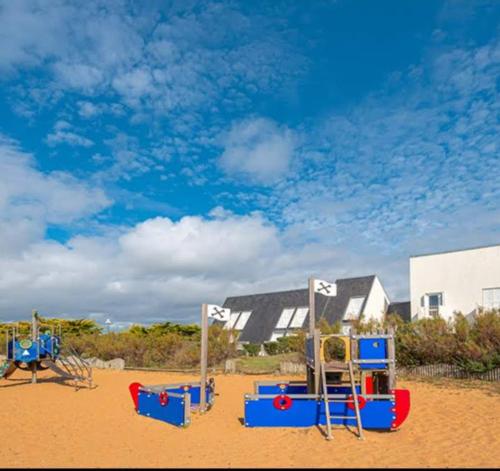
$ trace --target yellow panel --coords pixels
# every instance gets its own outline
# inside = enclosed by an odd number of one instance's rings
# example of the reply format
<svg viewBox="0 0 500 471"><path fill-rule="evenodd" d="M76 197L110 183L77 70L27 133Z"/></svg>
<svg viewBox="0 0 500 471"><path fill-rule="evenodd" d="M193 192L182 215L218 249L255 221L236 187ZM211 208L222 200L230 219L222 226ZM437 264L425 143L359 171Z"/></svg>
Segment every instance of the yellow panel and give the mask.
<svg viewBox="0 0 500 471"><path fill-rule="evenodd" d="M349 336L345 336L337 337L334 335L326 335L320 337L320 361L325 362L324 348L327 341L331 338L337 338L343 341L345 345L345 357L343 361L348 362L351 358L351 341Z"/></svg>

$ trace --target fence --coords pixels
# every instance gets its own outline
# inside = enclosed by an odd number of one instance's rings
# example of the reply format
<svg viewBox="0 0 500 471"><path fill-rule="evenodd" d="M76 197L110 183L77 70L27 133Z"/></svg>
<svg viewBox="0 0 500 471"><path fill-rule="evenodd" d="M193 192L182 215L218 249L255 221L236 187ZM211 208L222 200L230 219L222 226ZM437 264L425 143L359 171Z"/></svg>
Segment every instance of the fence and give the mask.
<svg viewBox="0 0 500 471"><path fill-rule="evenodd" d="M488 381L500 381L500 368L498 368L482 373L466 371L455 365L443 364L436 364L434 365L425 365L409 368L405 368L399 367L397 372L401 375L427 377L435 377L440 378L445 377L461 379L476 379Z"/></svg>
<svg viewBox="0 0 500 471"><path fill-rule="evenodd" d="M439 378L446 377L460 379L477 379L487 381L500 381L500 367L483 373L468 372L455 365L445 364L436 364L434 365L424 365L410 368L398 367L397 371L399 375L423 377L434 377ZM280 372L283 374L305 374L306 368L304 364L291 362L281 362L280 367Z"/></svg>

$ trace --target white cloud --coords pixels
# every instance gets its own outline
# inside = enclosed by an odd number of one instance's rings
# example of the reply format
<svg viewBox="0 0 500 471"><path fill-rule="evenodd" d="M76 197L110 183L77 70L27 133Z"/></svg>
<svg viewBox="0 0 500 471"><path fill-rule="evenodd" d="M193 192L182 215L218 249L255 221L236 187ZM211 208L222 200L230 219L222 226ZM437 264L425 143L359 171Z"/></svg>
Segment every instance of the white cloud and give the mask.
<svg viewBox="0 0 500 471"><path fill-rule="evenodd" d="M266 259L280 249L275 227L267 226L259 216L231 217L204 220L199 217L187 216L176 223L166 218L155 218L140 224L120 238L120 247L132 259L134 267L146 273L170 272L183 276L187 274L193 276L202 275L216 278L222 276L226 278L236 273L242 279L250 279L260 265L259 260Z"/></svg>
<svg viewBox="0 0 500 471"><path fill-rule="evenodd" d="M295 137L292 131L285 127L277 124L271 120L264 118L255 118L235 124L221 139L224 149L218 163L227 174L237 177L248 177L254 182L270 184L283 177L288 173L295 148Z"/></svg>
<svg viewBox="0 0 500 471"><path fill-rule="evenodd" d="M100 108L95 104L91 102L90 102L83 101L78 103L78 112L81 117L86 119L94 117L100 114L101 112Z"/></svg>
<svg viewBox="0 0 500 471"><path fill-rule="evenodd" d="M55 123L53 132L47 135L46 141L50 146L54 146L60 144L67 144L73 146L91 147L94 144L93 141L72 131L72 125L65 121L59 121Z"/></svg>
<svg viewBox="0 0 500 471"><path fill-rule="evenodd" d="M113 82L113 86L117 92L124 96L127 101L132 105L136 104L139 99L144 96L150 94L154 91L154 86L151 74L146 68L138 68L127 72L114 78Z"/></svg>
<svg viewBox="0 0 500 471"><path fill-rule="evenodd" d="M25 263L25 251L43 240L48 225L64 226L84 220L106 208L111 202L102 190L93 188L64 172L43 173L37 170L32 156L22 151L14 141L0 137L0 174L4 176L0 181L0 250L2 263L14 263L13 267ZM15 270L11 273L3 273L1 277L5 280L24 280L24 274Z"/></svg>
<svg viewBox="0 0 500 471"><path fill-rule="evenodd" d="M9 315L20 317L34 307L44 314L57 315L64 313L84 316L96 312L106 312L118 320L148 321L161 318L190 320L200 302L211 301L222 302L224 295L231 290L263 283L261 277L269 260L281 251L276 229L268 224L258 215L241 217L226 213L213 218L185 217L176 222L166 218L153 218L130 228L122 228L120 232L110 231L102 236L77 237L63 244L52 241L34 240L20 252L0 257L0 318Z"/></svg>
<svg viewBox="0 0 500 471"><path fill-rule="evenodd" d="M94 66L86 64L71 64L59 62L54 65L54 71L60 86L67 88L80 90L91 93L102 83L104 79L103 72L98 68Z"/></svg>
<svg viewBox="0 0 500 471"><path fill-rule="evenodd" d="M21 0L17 2L7 2L0 11L0 23L5 27L0 30L0 70L10 72L37 70L37 85L50 93L56 102L62 90L77 91L90 96L108 96L116 91L126 105L148 113L152 110L161 115L174 111L185 115L185 110L209 106L233 88L241 89L227 104L234 101L245 102L257 89L266 92L277 89L304 71L304 62L285 39L285 34L281 32L282 20L272 17L267 18L243 14L229 4L202 3L196 6L132 8L125 2L112 2L90 1L84 3L60 1L46 4L35 1ZM228 100L219 100L219 107Z"/></svg>

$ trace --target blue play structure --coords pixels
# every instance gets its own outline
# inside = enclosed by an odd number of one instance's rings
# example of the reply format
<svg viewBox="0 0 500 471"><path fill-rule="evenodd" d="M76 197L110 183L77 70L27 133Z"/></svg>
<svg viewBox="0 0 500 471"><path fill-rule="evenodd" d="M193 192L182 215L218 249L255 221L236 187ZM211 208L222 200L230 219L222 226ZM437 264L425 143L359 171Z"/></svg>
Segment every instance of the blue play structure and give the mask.
<svg viewBox="0 0 500 471"><path fill-rule="evenodd" d="M152 418L180 427L187 427L191 422L191 412L200 408L200 397L201 386L200 382L188 382L184 383L144 386L139 383L132 383L129 388L135 407L137 414ZM215 385L213 379L207 381L205 390L206 398L206 403L209 409L213 404L215 395Z"/></svg>
<svg viewBox="0 0 500 471"><path fill-rule="evenodd" d="M254 394L245 394L245 415L244 422L246 427L308 427L326 424L328 440L332 438L331 429L332 425L357 426L359 438L363 438L362 429L395 430L402 424L408 415L410 406L410 391L395 388L395 355L393 334L345 335L341 334L322 336L316 330L313 335L308 337L306 346L307 364L307 381L256 382ZM325 358L325 347L330 340L336 338L345 344L345 357L340 360L332 360Z"/></svg>
<svg viewBox="0 0 500 471"><path fill-rule="evenodd" d="M36 340L15 338L8 342L8 347L7 358L15 362L27 364L34 362L38 362L47 359L57 359L60 352L60 337L49 333L39 334Z"/></svg>
<svg viewBox="0 0 500 471"><path fill-rule="evenodd" d="M73 351L68 348L72 353L71 360L61 355L61 335L59 327L59 335L55 334L53 326L49 327L42 334L38 314L34 311L32 317L31 333L27 335L21 335L16 325L6 330L6 345L7 357L4 363L0 365L0 379L7 379L18 369L32 372L32 383L37 383L37 371L50 369L62 378L73 380L77 389L82 384L92 388L92 370L88 364Z"/></svg>

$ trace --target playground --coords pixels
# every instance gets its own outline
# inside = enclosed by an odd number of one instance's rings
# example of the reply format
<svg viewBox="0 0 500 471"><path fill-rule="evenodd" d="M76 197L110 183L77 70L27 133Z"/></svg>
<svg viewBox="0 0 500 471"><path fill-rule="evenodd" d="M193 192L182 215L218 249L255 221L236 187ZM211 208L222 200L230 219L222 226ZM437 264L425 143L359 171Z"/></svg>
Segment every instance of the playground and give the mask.
<svg viewBox="0 0 500 471"><path fill-rule="evenodd" d="M403 427L393 433L364 430L365 440L356 439L356 427L336 427L331 441L325 440L317 427L298 428L244 427L241 422L244 416L244 395L254 390L254 381L277 381L294 379L289 377L269 376L214 375L216 396L214 406L207 414L193 413L191 426L182 429L138 415L131 404L128 386L136 380L144 384L183 383L200 380L196 376L157 372L101 370L95 369L93 373L97 388L75 390L72 383L57 377L49 370L38 372L38 384L31 384L31 372L19 370L10 379L0 382L1 398L0 425L11 436L23 439L4 440L0 453L2 467L313 467L498 467L500 463L499 389L497 385L463 384L456 382L437 384L399 379L398 386L411 390L411 412Z"/></svg>

